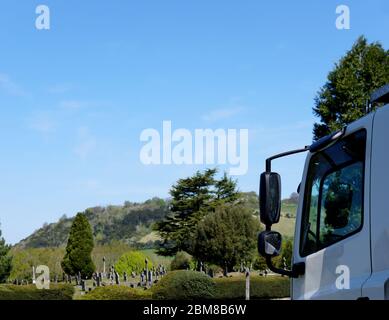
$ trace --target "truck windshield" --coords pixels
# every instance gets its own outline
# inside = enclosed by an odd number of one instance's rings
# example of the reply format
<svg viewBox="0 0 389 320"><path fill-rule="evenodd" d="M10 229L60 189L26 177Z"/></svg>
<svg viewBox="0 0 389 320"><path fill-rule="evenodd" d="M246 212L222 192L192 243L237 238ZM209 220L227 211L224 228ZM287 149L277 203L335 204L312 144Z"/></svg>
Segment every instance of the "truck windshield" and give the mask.
<svg viewBox="0 0 389 320"><path fill-rule="evenodd" d="M311 157L306 178L300 244L300 256L306 256L324 248L357 232L361 229L363 221L363 203L364 175L366 140L366 131L362 130L344 138L326 149L315 154Z"/></svg>

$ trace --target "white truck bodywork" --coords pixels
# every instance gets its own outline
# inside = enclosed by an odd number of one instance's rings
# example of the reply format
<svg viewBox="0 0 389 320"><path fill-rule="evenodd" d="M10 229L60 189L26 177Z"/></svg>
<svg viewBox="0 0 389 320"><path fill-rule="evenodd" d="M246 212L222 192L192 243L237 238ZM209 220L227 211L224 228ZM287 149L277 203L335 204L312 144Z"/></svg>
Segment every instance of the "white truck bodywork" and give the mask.
<svg viewBox="0 0 389 320"><path fill-rule="evenodd" d="M307 255L301 254L302 224L305 197L301 194L306 193L308 171L311 159L314 154L310 152L307 157L305 165L297 214L295 233L295 241L293 251L293 264L305 262L305 274L291 279L291 299L357 299L361 298L378 299L389 299L389 185L389 104L348 125L343 139L364 129L366 133L366 144L363 187L363 214L360 229L349 236L322 249ZM339 280L340 276L349 277L349 285L339 289Z"/></svg>

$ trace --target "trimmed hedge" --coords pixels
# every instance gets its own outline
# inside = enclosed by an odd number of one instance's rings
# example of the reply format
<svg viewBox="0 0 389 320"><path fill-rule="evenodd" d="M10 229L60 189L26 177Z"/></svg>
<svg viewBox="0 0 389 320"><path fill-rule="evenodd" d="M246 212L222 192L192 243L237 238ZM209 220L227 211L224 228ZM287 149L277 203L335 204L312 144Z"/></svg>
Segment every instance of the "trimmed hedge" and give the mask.
<svg viewBox="0 0 389 320"><path fill-rule="evenodd" d="M153 288L153 299L164 300L193 300L210 299L214 298L215 292L215 285L211 278L202 273L194 271L189 271L179 270L177 271L172 271L164 277Z"/></svg>
<svg viewBox="0 0 389 320"><path fill-rule="evenodd" d="M37 289L35 285L15 286L17 285L0 285L0 300L72 300L74 293L74 288L72 285L62 284L51 284L49 289L45 290L43 289L41 290Z"/></svg>
<svg viewBox="0 0 389 320"><path fill-rule="evenodd" d="M251 275L250 280L250 297L253 299L259 299L282 298L290 296L290 281L287 277L273 276L264 277ZM245 299L245 284L246 280L244 276L239 277L223 278L213 279L216 286L216 290L215 299Z"/></svg>
<svg viewBox="0 0 389 320"><path fill-rule="evenodd" d="M79 299L83 300L146 300L151 299L153 293L149 290L137 289L124 286L108 286L104 287L99 287L88 293L84 295Z"/></svg>

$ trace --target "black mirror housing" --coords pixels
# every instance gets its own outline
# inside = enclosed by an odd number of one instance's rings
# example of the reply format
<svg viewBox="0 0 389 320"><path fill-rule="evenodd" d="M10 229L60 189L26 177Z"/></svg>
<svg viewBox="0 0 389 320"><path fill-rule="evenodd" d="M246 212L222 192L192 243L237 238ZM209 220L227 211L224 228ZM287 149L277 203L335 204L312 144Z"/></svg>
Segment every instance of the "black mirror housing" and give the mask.
<svg viewBox="0 0 389 320"><path fill-rule="evenodd" d="M266 258L267 257L274 257L279 255L281 251L282 245L282 237L280 233L275 231L262 231L258 236L258 250L260 254L261 255Z"/></svg>
<svg viewBox="0 0 389 320"><path fill-rule="evenodd" d="M271 225L279 222L281 209L281 179L279 173L269 172L265 172L261 174L260 179L260 218L261 222L267 226L271 226Z"/></svg>

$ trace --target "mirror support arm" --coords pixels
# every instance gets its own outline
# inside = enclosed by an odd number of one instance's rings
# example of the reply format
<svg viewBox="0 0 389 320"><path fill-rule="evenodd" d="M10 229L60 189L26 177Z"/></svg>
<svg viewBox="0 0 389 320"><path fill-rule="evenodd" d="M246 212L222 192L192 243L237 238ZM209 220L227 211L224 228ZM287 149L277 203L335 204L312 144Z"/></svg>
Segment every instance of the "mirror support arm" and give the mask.
<svg viewBox="0 0 389 320"><path fill-rule="evenodd" d="M289 270L278 268L273 265L271 256L266 256L266 263L270 270L275 273L294 278L297 278L305 273L305 263L303 262L292 265L292 270ZM275 155L267 159L266 160L266 172L271 174L271 161L275 159L295 154L305 152L310 150L310 146L305 146L304 148L300 149L293 150ZM266 225L266 230L271 232L271 225Z"/></svg>
<svg viewBox="0 0 389 320"><path fill-rule="evenodd" d="M305 263L303 262L298 263L293 265L291 270L289 270L278 268L273 265L271 256L266 256L266 261L267 265L272 272L290 277L294 278L298 278L300 275L304 275L305 271Z"/></svg>
<svg viewBox="0 0 389 320"><path fill-rule="evenodd" d="M305 152L309 150L309 146L306 146L302 149L298 149L282 153L275 155L267 159L266 160L266 172L271 172L271 161L275 159L287 156L294 154Z"/></svg>

